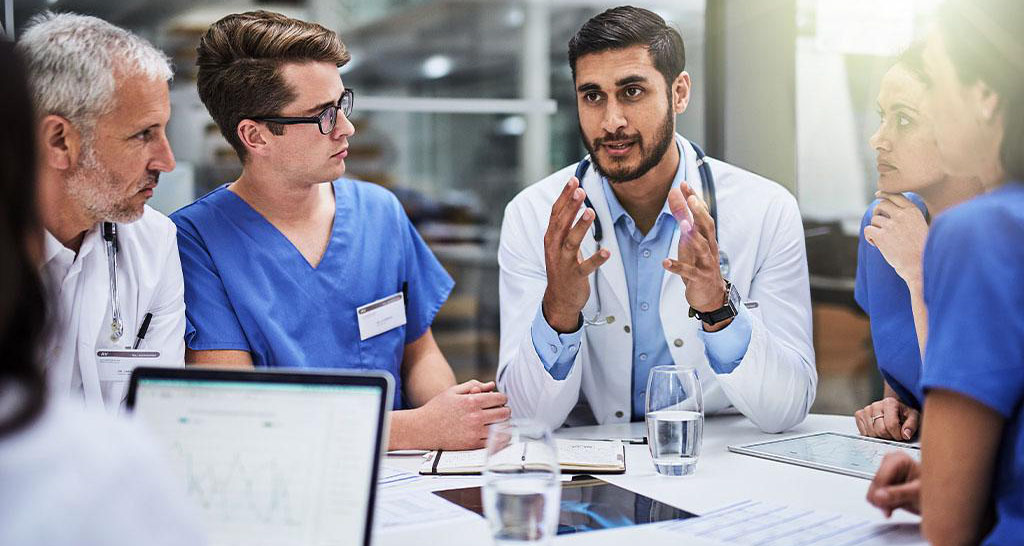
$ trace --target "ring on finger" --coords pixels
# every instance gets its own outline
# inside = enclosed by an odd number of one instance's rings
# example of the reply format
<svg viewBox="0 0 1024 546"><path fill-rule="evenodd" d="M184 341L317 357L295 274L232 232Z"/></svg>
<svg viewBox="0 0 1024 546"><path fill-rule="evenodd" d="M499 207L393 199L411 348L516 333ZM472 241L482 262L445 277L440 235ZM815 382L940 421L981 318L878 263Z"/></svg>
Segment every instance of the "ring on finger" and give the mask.
<svg viewBox="0 0 1024 546"><path fill-rule="evenodd" d="M879 415L872 417L872 418L871 422L873 423L879 419L885 418L884 417L884 415Z"/></svg>

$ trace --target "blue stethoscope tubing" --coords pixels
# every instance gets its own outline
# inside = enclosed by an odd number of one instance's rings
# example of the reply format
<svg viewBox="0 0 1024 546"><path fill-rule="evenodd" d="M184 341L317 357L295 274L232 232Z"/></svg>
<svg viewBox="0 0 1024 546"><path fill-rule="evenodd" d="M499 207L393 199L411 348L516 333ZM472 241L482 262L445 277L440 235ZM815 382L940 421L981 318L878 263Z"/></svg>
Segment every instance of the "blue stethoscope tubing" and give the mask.
<svg viewBox="0 0 1024 546"><path fill-rule="evenodd" d="M704 199L708 206L709 213L716 226L716 241L718 237L718 224L717 205L715 181L704 151L696 143L690 142L696 154L698 171L701 181ZM600 245L603 238L603 229L595 208L590 200L589 196L585 196L584 204L588 208L594 210L595 214L593 225L595 241ZM590 166L589 156L582 159L577 166L575 176L581 187L583 179Z"/></svg>
<svg viewBox="0 0 1024 546"><path fill-rule="evenodd" d="M704 151L697 144L690 142L696 154L696 162L701 180L703 196L715 226L715 237L717 242L719 229L715 181ZM596 310L591 318L584 317L584 323L589 326L595 326L607 324L613 321L614 317L601 318L602 308L597 280L599 269L594 272L594 290L596 298ZM595 208L590 200L589 196L585 196L584 205L595 211L594 220L592 225L595 242L600 250L603 237L603 228ZM582 188L583 179L590 166L589 156L582 159L577 166L575 176ZM725 252L719 247L719 266L724 278L729 278L729 259Z"/></svg>

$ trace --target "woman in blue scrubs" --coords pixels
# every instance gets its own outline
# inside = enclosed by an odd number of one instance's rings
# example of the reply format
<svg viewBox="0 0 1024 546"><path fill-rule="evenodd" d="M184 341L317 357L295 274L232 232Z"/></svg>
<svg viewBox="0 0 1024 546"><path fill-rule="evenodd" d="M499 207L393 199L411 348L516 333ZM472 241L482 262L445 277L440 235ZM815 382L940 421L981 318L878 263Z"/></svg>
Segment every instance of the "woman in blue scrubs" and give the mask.
<svg viewBox="0 0 1024 546"><path fill-rule="evenodd" d="M938 144L944 165L954 174L977 176L989 192L948 210L933 223L924 254L924 281L929 330L921 382L928 425L923 427L921 465L904 455L887 455L869 490L867 499L887 513L899 507L921 512L924 537L934 544L1020 544L1024 535L1024 312L1024 292L1019 285L1024 276L1024 53L1024 4L1016 0L965 0L946 4L940 11L938 30L930 36L923 56L930 83L926 103L943 117L937 119Z"/></svg>
<svg viewBox="0 0 1024 546"><path fill-rule="evenodd" d="M869 317L876 361L884 382L884 397L854 413L858 429L865 436L907 441L912 439L918 430L922 397L918 390L921 365L921 350L927 331L927 313L924 306L921 261L930 217L979 193L981 188L977 179L952 176L943 168L936 142L934 119L936 114L925 107L923 98L928 87L921 56L924 43L917 43L904 52L882 80L878 96L880 126L869 142L877 152L878 199L871 204L862 220L854 298Z"/></svg>

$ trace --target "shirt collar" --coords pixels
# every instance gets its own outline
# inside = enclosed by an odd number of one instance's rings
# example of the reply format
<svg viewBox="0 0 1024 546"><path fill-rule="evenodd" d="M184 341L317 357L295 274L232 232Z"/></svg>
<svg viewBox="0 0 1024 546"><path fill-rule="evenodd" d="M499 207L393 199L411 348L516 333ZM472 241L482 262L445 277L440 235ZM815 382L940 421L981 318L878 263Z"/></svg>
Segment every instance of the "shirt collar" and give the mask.
<svg viewBox="0 0 1024 546"><path fill-rule="evenodd" d="M602 174L601 179L613 224L616 224L624 217L628 218L629 223L634 224L633 219L628 214L622 206L611 187L611 183ZM671 185L672 188L678 188L685 179L686 173L686 168L684 151L681 137L675 135L675 143L680 157L679 164ZM671 216L671 211L667 199L662 208L662 213Z"/></svg>
<svg viewBox="0 0 1024 546"><path fill-rule="evenodd" d="M86 232L81 245L77 254L63 245L48 229L44 229L44 258L43 265L47 264L62 254L70 254L72 261L89 253L94 245L94 241L98 236L100 223L93 227L93 228Z"/></svg>

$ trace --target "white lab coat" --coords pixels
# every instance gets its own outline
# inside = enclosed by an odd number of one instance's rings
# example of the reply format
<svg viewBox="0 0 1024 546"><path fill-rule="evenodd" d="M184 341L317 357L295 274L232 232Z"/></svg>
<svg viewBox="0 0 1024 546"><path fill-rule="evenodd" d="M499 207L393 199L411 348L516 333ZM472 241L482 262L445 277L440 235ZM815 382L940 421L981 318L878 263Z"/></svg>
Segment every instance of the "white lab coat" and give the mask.
<svg viewBox="0 0 1024 546"><path fill-rule="evenodd" d="M183 367L184 363L184 288L174 224L164 215L146 206L143 216L136 222L118 225L117 286L124 332L116 344L110 340L111 306L106 248L99 223L86 234L77 255L65 247L50 233L45 233L45 252L42 273L53 314L45 356L48 379L57 396L83 398L88 407L105 407L113 413L118 410L126 394L127 381L100 381L96 355L98 350L131 348L146 312L154 313L149 328L139 350L160 351L160 358L145 361L146 365Z"/></svg>
<svg viewBox="0 0 1024 546"><path fill-rule="evenodd" d="M738 367L728 374L716 374L708 363L697 320L689 318L682 278L665 271L659 308L666 341L675 364L695 367L703 385L706 414L736 409L765 432L781 432L801 422L808 413L816 392L817 377L812 344L809 287L802 220L794 197L778 184L718 160L708 158L716 185L720 245L730 259L730 278L744 302L758 304L750 312L752 331L749 345ZM572 164L522 191L506 208L499 247L501 330L498 385L508 395L513 417L534 417L554 428L562 425L583 394L598 424L627 422L631 415L633 336L627 330L631 322L625 273L601 179L592 167L581 182L601 221L604 232L603 245L612 255L602 267L597 288L591 275L591 295L583 314L589 318L596 312L595 290L601 290L602 317L615 317L608 325L586 326L571 371L564 380L554 380L544 367L533 345L531 327L547 286L543 240L553 203L577 167ZM703 192L693 147L680 136L682 140L687 182L699 195ZM581 246L585 258L597 250L592 228ZM676 229L669 256L676 259L679 233Z"/></svg>

